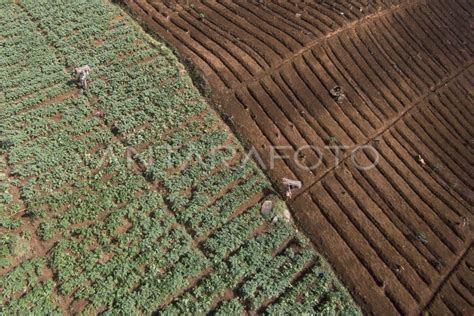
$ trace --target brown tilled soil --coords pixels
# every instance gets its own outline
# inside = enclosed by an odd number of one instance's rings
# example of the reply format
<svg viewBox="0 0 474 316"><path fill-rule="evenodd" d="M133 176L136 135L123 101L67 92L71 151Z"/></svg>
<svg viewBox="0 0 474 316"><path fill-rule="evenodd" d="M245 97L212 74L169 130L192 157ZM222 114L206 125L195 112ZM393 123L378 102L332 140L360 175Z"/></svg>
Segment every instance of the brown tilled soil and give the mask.
<svg viewBox="0 0 474 316"><path fill-rule="evenodd" d="M473 212L474 112L472 91L474 83L472 16L474 2L467 0L398 1L386 0L291 1L209 0L163 1L151 0L125 0L133 14L192 63L210 85L212 99L248 147L254 146L265 164L267 173L275 184L281 183L281 177L300 179L305 184L290 203L300 225L309 235L321 253L325 255L365 312L383 315L428 312L435 314L473 314L473 262L471 225ZM275 168L269 168L273 156L290 156L275 160ZM367 170L361 168L375 163L376 167ZM339 98L334 87L343 89ZM335 145L347 147L343 149L327 148Z"/></svg>

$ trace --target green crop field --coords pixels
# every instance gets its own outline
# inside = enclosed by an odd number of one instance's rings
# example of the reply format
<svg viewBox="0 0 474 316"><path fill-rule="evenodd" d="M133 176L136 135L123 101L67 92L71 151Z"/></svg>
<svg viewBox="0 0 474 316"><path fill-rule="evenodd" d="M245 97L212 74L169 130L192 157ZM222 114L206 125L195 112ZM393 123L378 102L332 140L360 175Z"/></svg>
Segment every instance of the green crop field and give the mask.
<svg viewBox="0 0 474 316"><path fill-rule="evenodd" d="M260 171L245 157L243 149L195 88L183 67L169 49L149 37L118 7L104 0L58 1L32 0L10 1L0 0L0 315L87 314L150 314L156 311L165 314L204 314L209 312L226 315L254 312L273 314L336 313L359 314L348 294L341 287L323 261L311 248L309 242L287 221L277 213L285 206L281 201L271 215L261 215L260 204L269 197L270 186ZM89 89L82 93L76 86L74 68L86 64L91 67Z"/></svg>

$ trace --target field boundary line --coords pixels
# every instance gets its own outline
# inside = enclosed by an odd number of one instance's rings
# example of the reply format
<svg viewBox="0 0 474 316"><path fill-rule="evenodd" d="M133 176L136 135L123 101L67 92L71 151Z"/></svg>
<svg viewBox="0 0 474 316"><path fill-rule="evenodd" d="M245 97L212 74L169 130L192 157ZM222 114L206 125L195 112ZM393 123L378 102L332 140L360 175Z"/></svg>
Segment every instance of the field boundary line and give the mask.
<svg viewBox="0 0 474 316"><path fill-rule="evenodd" d="M380 130L373 135L360 145L363 146L368 144L391 128L402 119L407 115L414 109L418 107L420 103L424 102L426 100L442 87L446 85L449 82L459 77L462 73L467 72L474 63L471 61L458 70L449 76L434 87L429 91L431 91L407 108L400 112L400 114L380 128ZM297 193L295 197L296 198L305 193L309 191L314 185L322 180L352 156L349 155L344 158L340 160L338 164L333 166L325 171L319 178L315 180L303 190Z"/></svg>

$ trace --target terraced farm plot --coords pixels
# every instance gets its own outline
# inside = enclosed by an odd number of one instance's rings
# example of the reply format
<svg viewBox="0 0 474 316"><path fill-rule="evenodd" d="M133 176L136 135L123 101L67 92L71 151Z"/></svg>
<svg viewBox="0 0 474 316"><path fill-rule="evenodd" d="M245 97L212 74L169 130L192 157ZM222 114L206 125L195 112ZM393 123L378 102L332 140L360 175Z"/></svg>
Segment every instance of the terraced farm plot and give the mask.
<svg viewBox="0 0 474 316"><path fill-rule="evenodd" d="M243 311L266 313L312 313L317 312L359 314L358 309L307 240L279 215L286 204L279 202L271 215L261 215L260 203L270 197L270 185L253 163L246 160L240 145L196 90L183 67L170 50L150 38L119 8L103 0L61 1L32 0L10 1L1 0L0 5L0 180L0 315L105 314L204 314L210 312L223 315L238 314ZM73 68L86 64L92 68L88 91L77 90Z"/></svg>
<svg viewBox="0 0 474 316"><path fill-rule="evenodd" d="M464 0L446 1L315 1L147 0L125 0L131 11L151 30L174 47L199 70L211 88L211 97L235 130L249 147L256 148L266 167L275 166L266 170L275 186L279 186L283 177L300 179L305 184L291 204L294 214L317 247L325 255L366 312L378 314L410 314L437 310L433 302L454 314L460 310L451 302L457 302L472 315L474 299L471 286L459 283L448 299L443 298L450 274L466 257L472 247L474 106L472 93L474 81L472 22L473 2ZM377 161L377 166L367 171L357 168L354 161L363 166L370 166ZM472 278L472 270L461 269L467 279ZM275 154L290 158L274 160ZM364 147L353 155L353 149ZM329 148L338 145L346 149Z"/></svg>

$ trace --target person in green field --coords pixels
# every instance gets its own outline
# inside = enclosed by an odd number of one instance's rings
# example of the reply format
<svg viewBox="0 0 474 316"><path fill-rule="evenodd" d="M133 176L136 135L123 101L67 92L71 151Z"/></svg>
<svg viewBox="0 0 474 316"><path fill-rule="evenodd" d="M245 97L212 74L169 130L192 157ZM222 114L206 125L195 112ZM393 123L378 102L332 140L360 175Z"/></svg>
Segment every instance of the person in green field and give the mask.
<svg viewBox="0 0 474 316"><path fill-rule="evenodd" d="M80 67L75 69L76 74L79 76L79 80L78 85L80 89L86 90L87 88L87 76L89 75L90 71L90 67L87 65Z"/></svg>

